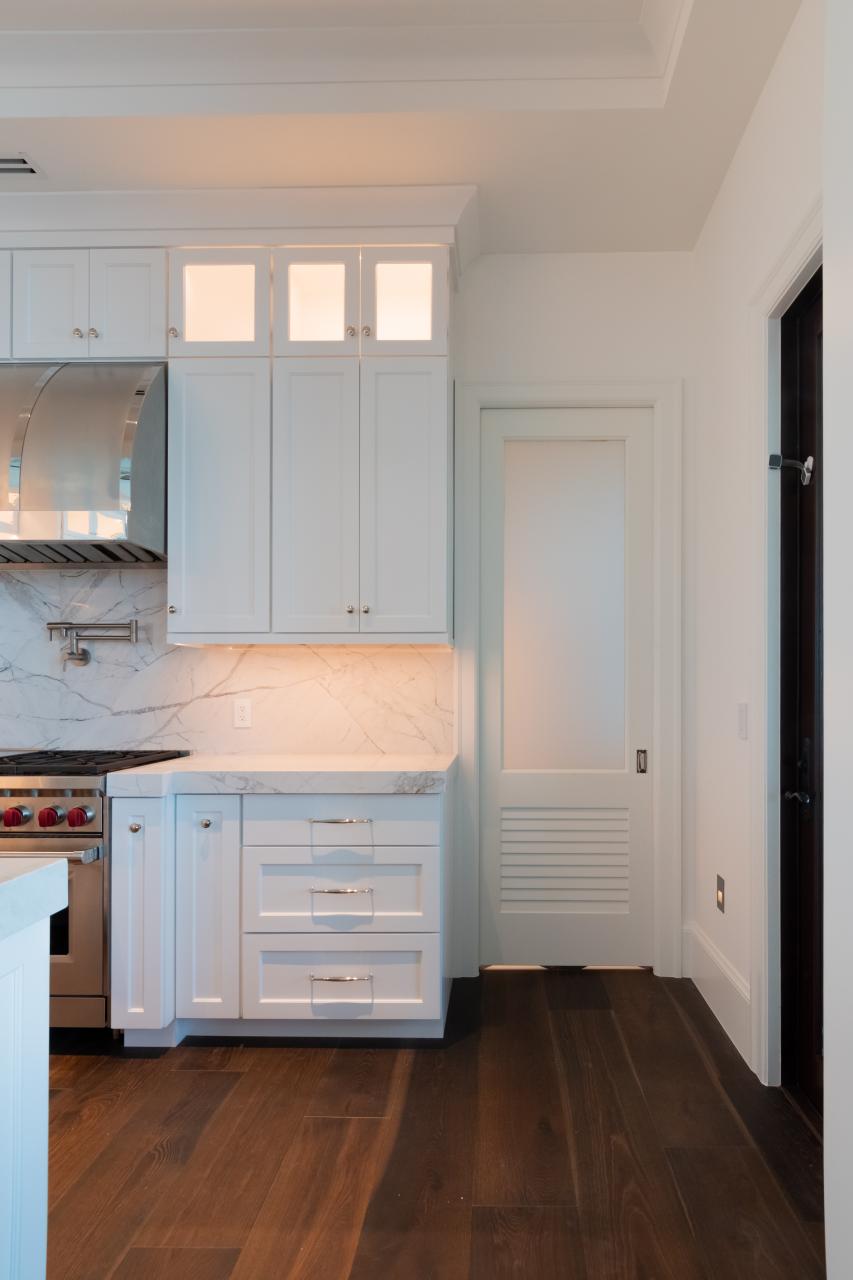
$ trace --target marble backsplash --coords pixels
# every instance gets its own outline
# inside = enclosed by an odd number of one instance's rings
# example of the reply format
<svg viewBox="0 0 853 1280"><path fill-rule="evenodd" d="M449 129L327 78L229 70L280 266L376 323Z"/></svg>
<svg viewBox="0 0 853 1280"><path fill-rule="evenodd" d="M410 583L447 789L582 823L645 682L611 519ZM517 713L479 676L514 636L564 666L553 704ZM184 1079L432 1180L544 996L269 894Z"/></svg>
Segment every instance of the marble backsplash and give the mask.
<svg viewBox="0 0 853 1280"><path fill-rule="evenodd" d="M399 646L174 647L165 640L166 575L160 568L122 570L0 570L0 749L37 747L86 748L174 747L206 752L363 753L445 753L453 750L454 654L446 648ZM59 638L51 644L45 624L49 621L125 621L134 618L139 622L139 643L86 641L93 655L88 667L63 664ZM253 728L237 730L232 725L232 699L241 695L252 697Z"/></svg>

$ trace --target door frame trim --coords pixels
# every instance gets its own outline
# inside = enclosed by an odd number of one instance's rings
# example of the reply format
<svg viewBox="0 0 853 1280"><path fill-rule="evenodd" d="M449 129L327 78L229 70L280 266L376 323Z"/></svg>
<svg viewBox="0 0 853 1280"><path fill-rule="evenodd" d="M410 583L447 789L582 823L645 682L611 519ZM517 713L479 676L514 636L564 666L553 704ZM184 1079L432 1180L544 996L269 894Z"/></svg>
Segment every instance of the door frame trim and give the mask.
<svg viewBox="0 0 853 1280"><path fill-rule="evenodd" d="M780 792L780 675L781 653L780 585L781 564L780 487L768 470L768 455L781 449L781 318L823 261L822 203L818 202L809 212L752 301L749 318L753 356L750 416L755 423L750 485L755 523L750 541L756 559L753 571L755 614L749 621L755 657L750 675L753 731L750 746L751 833L750 972L749 989L752 1068L764 1085L781 1085L781 996L780 887L781 865Z"/></svg>
<svg viewBox="0 0 853 1280"><path fill-rule="evenodd" d="M457 654L457 744L459 763L456 809L457 850L471 852L455 860L454 887L453 974L477 975L479 962L480 858L479 854L480 756L479 661L480 643L480 428L482 412L493 409L586 408L646 408L654 413L654 719L653 724L654 934L654 971L661 976L682 976L682 381L638 382L613 381L586 383L457 384L456 392L455 609Z"/></svg>

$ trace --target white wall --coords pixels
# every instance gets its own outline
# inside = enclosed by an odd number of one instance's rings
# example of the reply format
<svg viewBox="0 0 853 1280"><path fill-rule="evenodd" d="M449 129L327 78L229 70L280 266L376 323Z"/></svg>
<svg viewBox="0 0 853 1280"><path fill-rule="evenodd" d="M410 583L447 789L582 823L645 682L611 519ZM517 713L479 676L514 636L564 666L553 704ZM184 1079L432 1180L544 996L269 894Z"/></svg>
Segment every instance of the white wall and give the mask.
<svg viewBox="0 0 853 1280"><path fill-rule="evenodd" d="M825 141L824 417L825 651L825 1158L828 1274L834 1280L853 1276L853 1215L850 1208L853 1183L853 1113L849 1087L853 1057L853 998L850 991L853 966L853 931L850 912L853 901L853 851L850 833L850 795L853 766L853 509L850 496L853 473L853 166L850 125L853 118L853 6L849 0L828 0Z"/></svg>
<svg viewBox="0 0 853 1280"><path fill-rule="evenodd" d="M761 750L738 737L738 702L750 703L752 739L762 734L761 653L766 582L759 544L765 536L761 516L768 478L763 443L767 422L758 392L761 353L756 344L757 302L801 231L818 210L822 186L821 134L823 29L821 0L804 0L701 234L694 256L695 366L688 382L685 453L686 574L685 759L687 781L685 809L687 968L745 1057L752 1061L750 989L754 999L751 846L761 825L753 806L764 806L765 783ZM726 913L715 909L716 874L726 880Z"/></svg>

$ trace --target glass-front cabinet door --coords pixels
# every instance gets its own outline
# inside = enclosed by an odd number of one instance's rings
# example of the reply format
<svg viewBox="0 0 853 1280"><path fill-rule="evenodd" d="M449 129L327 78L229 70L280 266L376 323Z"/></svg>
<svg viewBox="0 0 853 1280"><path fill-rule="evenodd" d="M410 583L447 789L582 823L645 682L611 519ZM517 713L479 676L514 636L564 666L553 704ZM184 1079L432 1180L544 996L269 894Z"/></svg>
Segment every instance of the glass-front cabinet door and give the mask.
<svg viewBox="0 0 853 1280"><path fill-rule="evenodd" d="M346 355L358 356L359 352L360 314L359 278L360 252L358 248L288 248L275 251L273 261L274 297L274 353L279 356Z"/></svg>
<svg viewBox="0 0 853 1280"><path fill-rule="evenodd" d="M448 351L448 250L444 247L418 248L366 248L362 250L362 293L361 350L364 355L446 355Z"/></svg>
<svg viewBox="0 0 853 1280"><path fill-rule="evenodd" d="M270 254L268 249L239 249L184 249L172 251L170 258L169 356L265 356L270 352Z"/></svg>

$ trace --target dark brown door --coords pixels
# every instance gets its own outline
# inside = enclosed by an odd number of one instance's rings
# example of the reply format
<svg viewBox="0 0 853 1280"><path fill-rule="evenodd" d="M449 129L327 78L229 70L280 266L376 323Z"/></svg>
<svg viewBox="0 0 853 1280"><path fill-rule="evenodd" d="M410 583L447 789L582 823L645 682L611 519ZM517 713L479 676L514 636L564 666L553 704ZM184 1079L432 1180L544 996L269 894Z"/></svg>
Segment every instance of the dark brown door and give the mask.
<svg viewBox="0 0 853 1280"><path fill-rule="evenodd" d="M822 1112L823 1073L822 1022L823 994L822 940L823 851L822 478L822 277L819 271L782 319L782 455L787 460L814 460L814 472L806 486L798 469L784 465L781 474L781 762L782 1056L783 1084L818 1115Z"/></svg>

